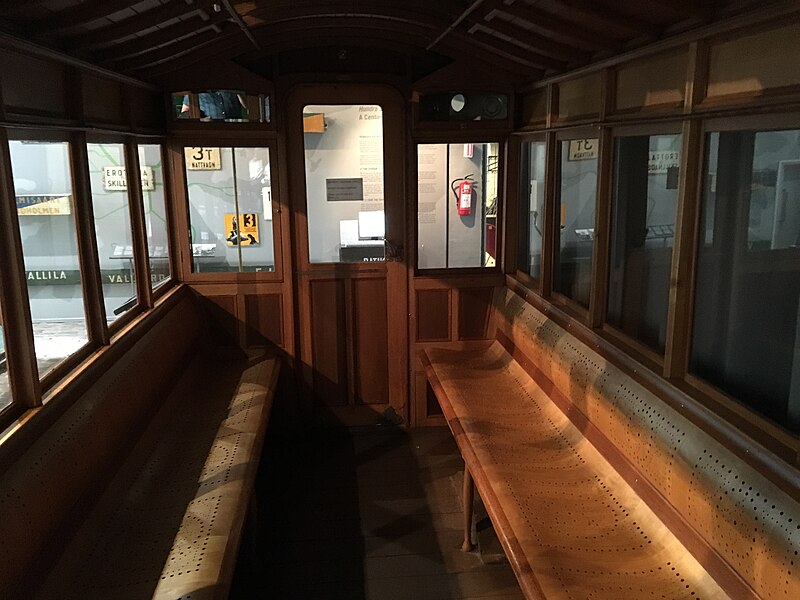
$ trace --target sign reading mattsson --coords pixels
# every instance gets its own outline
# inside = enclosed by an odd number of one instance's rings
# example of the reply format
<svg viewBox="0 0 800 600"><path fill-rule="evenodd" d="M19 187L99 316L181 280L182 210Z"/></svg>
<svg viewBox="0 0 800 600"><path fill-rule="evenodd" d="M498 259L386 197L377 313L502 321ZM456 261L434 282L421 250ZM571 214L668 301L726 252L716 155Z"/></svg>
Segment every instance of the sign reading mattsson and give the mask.
<svg viewBox="0 0 800 600"><path fill-rule="evenodd" d="M184 149L186 166L187 170L220 170L222 169L220 148L204 147L186 147Z"/></svg>

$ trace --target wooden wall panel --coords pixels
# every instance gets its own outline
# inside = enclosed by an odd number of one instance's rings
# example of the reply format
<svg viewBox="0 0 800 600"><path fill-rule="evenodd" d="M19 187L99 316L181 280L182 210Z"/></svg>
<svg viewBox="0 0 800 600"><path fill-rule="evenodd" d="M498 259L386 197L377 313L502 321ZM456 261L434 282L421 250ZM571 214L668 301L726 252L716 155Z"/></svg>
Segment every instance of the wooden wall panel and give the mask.
<svg viewBox="0 0 800 600"><path fill-rule="evenodd" d="M668 52L629 63L618 68L616 74L616 110L627 111L653 107L678 108L683 106L689 55L687 46Z"/></svg>
<svg viewBox="0 0 800 600"><path fill-rule="evenodd" d="M345 282L340 280L319 280L310 282L311 300L312 364L314 383L314 388L322 402L331 406L344 406L348 404L347 391L347 348L344 329L339 325L346 322L345 297Z"/></svg>
<svg viewBox="0 0 800 600"><path fill-rule="evenodd" d="M522 112L523 126L538 125L545 124L547 120L548 102L548 97L547 88L542 88L533 91L523 97L522 104Z"/></svg>
<svg viewBox="0 0 800 600"><path fill-rule="evenodd" d="M600 111L601 101L601 73L594 73L583 77L558 84L558 120L560 121L598 115Z"/></svg>
<svg viewBox="0 0 800 600"><path fill-rule="evenodd" d="M33 113L39 112L57 116L66 117L68 112L67 105L67 68L58 64L6 50L0 50L0 81L2 85L3 98L8 112Z"/></svg>
<svg viewBox="0 0 800 600"><path fill-rule="evenodd" d="M713 44L710 49L707 95L710 98L743 94L757 95L768 90L800 86L800 71L797 67L800 62L800 23L795 21L791 25L738 37Z"/></svg>
<svg viewBox="0 0 800 600"><path fill-rule="evenodd" d="M458 340L486 339L487 334L491 302L493 288L489 287L481 288L463 288L458 290Z"/></svg>
<svg viewBox="0 0 800 600"><path fill-rule="evenodd" d="M355 374L354 388L356 404L385 404L389 402L388 383L388 325L386 283L381 279L357 279L352 281L353 289L353 301L352 305L353 317L354 358Z"/></svg>
<svg viewBox="0 0 800 600"><path fill-rule="evenodd" d="M429 290L416 290L416 320L417 324L416 341L445 341L450 339L450 289L433 289Z"/></svg>
<svg viewBox="0 0 800 600"><path fill-rule="evenodd" d="M91 76L85 74L82 79L83 84L82 89L83 97L84 117L88 122L121 123L126 122L127 118L123 113L123 106L122 102L123 94L122 85L118 82Z"/></svg>
<svg viewBox="0 0 800 600"><path fill-rule="evenodd" d="M283 325L283 315L282 296L278 294L245 294L244 298L246 331L246 345L253 346L274 345L280 347L284 346Z"/></svg>
<svg viewBox="0 0 800 600"><path fill-rule="evenodd" d="M235 295L217 295L213 296L204 296L201 304L209 317L207 321L210 335L213 343L221 345L237 345L238 335L237 299Z"/></svg>

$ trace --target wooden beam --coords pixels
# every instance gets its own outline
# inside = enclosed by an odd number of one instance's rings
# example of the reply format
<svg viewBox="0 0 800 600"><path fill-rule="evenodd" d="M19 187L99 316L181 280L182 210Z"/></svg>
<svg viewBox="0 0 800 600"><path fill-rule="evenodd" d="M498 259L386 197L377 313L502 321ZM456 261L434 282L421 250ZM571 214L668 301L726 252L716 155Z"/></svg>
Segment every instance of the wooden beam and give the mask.
<svg viewBox="0 0 800 600"><path fill-rule="evenodd" d="M489 20L470 19L471 26L470 33L476 28L491 33L496 33L509 38L520 44L523 48L564 63L588 60L588 53L578 48L547 39L510 22L496 17ZM496 11L489 11L488 17Z"/></svg>
<svg viewBox="0 0 800 600"><path fill-rule="evenodd" d="M192 18L158 30L149 34L124 42L109 47L103 51L101 57L104 62L113 62L152 51L176 42L193 34L202 32L209 28L217 28L221 22L228 20L227 14L219 13L213 13L206 21L201 18Z"/></svg>
<svg viewBox="0 0 800 600"><path fill-rule="evenodd" d="M600 33L535 8L522 2L517 2L511 6L497 2L496 9L500 12L514 18L522 20L531 26L531 30L546 38L587 51L595 51L611 49L620 46L619 37L610 32Z"/></svg>
<svg viewBox="0 0 800 600"><path fill-rule="evenodd" d="M64 9L46 18L33 21L27 26L38 31L46 31L48 35L61 33L106 17L122 10L131 8L134 3L129 0L91 0Z"/></svg>
<svg viewBox="0 0 800 600"><path fill-rule="evenodd" d="M589 0L540 0L539 6L570 21L576 22L589 29L614 32L622 36L626 39L633 39L643 37L654 39L659 35L659 29L650 23L614 12L605 7L599 7L593 2Z"/></svg>
<svg viewBox="0 0 800 600"><path fill-rule="evenodd" d="M69 36L71 41L67 43L67 49L71 51L96 49L110 45L117 41L137 34L145 30L159 26L167 22L178 18L195 14L206 9L206 2L199 2L192 4L187 4L183 1L179 0L148 10L137 15L113 24L88 32L77 33Z"/></svg>
<svg viewBox="0 0 800 600"><path fill-rule="evenodd" d="M489 52L503 56L508 59L533 68L541 70L552 70L559 71L563 69L566 63L564 63L531 51L527 50L520 46L506 41L481 31L474 31L470 37L480 44L483 48Z"/></svg>
<svg viewBox="0 0 800 600"><path fill-rule="evenodd" d="M225 34L211 30L207 30L185 38L172 44L114 63L114 68L122 72L138 70L177 58L196 49L207 45ZM237 32L237 28L228 30Z"/></svg>

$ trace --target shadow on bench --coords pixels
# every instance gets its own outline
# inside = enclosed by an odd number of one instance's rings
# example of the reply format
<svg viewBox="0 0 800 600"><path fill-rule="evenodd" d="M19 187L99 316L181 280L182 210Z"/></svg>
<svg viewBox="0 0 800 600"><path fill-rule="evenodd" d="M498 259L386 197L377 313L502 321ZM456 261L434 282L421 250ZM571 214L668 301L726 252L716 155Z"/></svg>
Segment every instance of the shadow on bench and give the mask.
<svg viewBox="0 0 800 600"><path fill-rule="evenodd" d="M29 597L35 588L38 598L192 598L227 598L280 366L275 358L220 353L205 343L203 316L189 292L181 290L133 348L96 380L0 479L5 494L16 494L26 519L7 519L0 526L5 542L20 540L19 546L6 549L1 597Z"/></svg>
<svg viewBox="0 0 800 600"><path fill-rule="evenodd" d="M429 380L465 460L465 549L471 547L471 478L481 496L526 598L797 598L800 580L796 564L800 547L800 511L796 490L782 490L648 391L506 288L497 288L494 293L492 323L495 341L479 342L465 349L429 348L420 355Z"/></svg>

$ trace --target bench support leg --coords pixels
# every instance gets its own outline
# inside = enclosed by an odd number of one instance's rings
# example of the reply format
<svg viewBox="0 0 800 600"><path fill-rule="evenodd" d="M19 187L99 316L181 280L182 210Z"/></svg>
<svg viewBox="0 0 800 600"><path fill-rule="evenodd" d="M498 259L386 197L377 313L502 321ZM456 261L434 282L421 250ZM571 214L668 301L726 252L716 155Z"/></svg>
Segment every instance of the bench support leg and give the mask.
<svg viewBox="0 0 800 600"><path fill-rule="evenodd" d="M464 533L464 539L462 549L465 553L474 550L474 545L472 541L472 527L473 515L474 493L474 482L471 473L465 464L463 478L463 491L464 513L463 519Z"/></svg>

